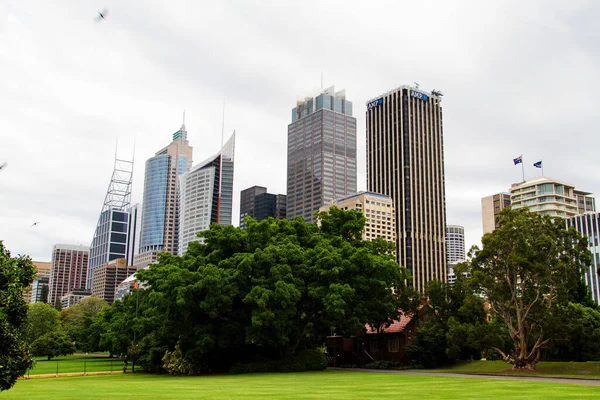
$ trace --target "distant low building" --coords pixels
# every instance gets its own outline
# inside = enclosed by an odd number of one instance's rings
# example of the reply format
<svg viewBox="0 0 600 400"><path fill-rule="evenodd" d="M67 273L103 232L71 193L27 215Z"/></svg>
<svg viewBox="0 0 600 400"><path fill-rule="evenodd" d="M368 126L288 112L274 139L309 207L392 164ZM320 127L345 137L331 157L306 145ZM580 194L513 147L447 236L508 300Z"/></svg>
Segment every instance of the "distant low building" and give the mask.
<svg viewBox="0 0 600 400"><path fill-rule="evenodd" d="M100 298L105 300L108 304L112 304L115 298L115 291L118 285L133 273L136 271L136 267L128 266L127 259L122 258L110 261L101 266L100 266L93 270L94 276L93 281L92 294Z"/></svg>
<svg viewBox="0 0 600 400"><path fill-rule="evenodd" d="M65 309L80 303L85 297L92 295L92 292L83 288L77 288L79 289L74 289L70 292L64 295L60 298L62 309Z"/></svg>
<svg viewBox="0 0 600 400"><path fill-rule="evenodd" d="M358 193L337 199L332 201L330 205L321 207L319 211L329 211L332 205L342 210L356 210L361 212L367 219L363 233L363 240L373 240L380 237L393 243L397 242L395 234L396 230L396 218L392 199L388 196L376 193L363 191Z"/></svg>
<svg viewBox="0 0 600 400"><path fill-rule="evenodd" d="M590 290L593 299L595 303L600 305L600 218L600 213L586 213L586 214L575 216L566 220L567 227L573 227L584 236L588 238L588 247L592 254L592 262L589 267L584 273L584 279L586 284Z"/></svg>
<svg viewBox="0 0 600 400"><path fill-rule="evenodd" d="M500 212L511 205L511 198L510 193L498 193L493 195L482 198L481 202L482 206L482 216L483 234L490 233L497 229L496 219Z"/></svg>
<svg viewBox="0 0 600 400"><path fill-rule="evenodd" d="M139 283L136 279L135 274L128 277L123 281L117 285L114 295L114 301L121 300L132 292L133 289L142 289Z"/></svg>
<svg viewBox="0 0 600 400"><path fill-rule="evenodd" d="M29 302L33 303L39 301L38 298L41 293L43 286L48 286L51 268L51 262L32 261L32 262L36 269L36 280L29 286L24 290L23 295L25 302ZM37 283L35 290L33 287L37 279L41 279L41 281Z"/></svg>
<svg viewBox="0 0 600 400"><path fill-rule="evenodd" d="M544 176L528 179L523 182L513 184L510 189L511 197L511 205L513 209L528 207L530 211L539 214L567 218L587 212L595 212L595 199L591 197L591 193L575 189L574 185L569 184Z"/></svg>
<svg viewBox="0 0 600 400"><path fill-rule="evenodd" d="M48 293L49 277L39 277L33 281L31 285L29 300L30 303L35 303L44 301L47 302L48 300ZM44 300L43 298L44 286L46 289L46 297Z"/></svg>

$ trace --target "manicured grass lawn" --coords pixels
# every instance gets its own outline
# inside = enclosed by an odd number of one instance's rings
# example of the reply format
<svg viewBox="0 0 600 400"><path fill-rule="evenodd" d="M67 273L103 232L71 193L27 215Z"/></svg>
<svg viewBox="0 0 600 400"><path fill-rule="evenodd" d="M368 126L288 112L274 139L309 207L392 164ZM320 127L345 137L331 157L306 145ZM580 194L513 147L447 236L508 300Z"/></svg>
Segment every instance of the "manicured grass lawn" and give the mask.
<svg viewBox="0 0 600 400"><path fill-rule="evenodd" d="M86 372L111 371L122 371L123 365L123 360L116 358L87 356L79 356L73 355L71 356L61 357L55 358L49 361L43 358L38 358L36 363L33 368L29 371L29 375L52 374L56 374L58 365L58 373L69 373L84 372L84 367ZM128 371L131 367L131 363L128 363Z"/></svg>
<svg viewBox="0 0 600 400"><path fill-rule="evenodd" d="M475 373L495 373L523 375L550 376L582 376L590 378L600 378L600 362L540 362L537 366L536 371L529 372L518 372L512 371L510 365L502 361L481 361L462 362L453 366L432 370L438 372Z"/></svg>
<svg viewBox="0 0 600 400"><path fill-rule="evenodd" d="M145 374L109 375L78 377L44 378L18 381L13 389L0 393L0 399L134 399L361 399L479 399L587 399L600 397L600 388L542 382L495 380L472 378L456 378L364 372L325 371L321 372L183 377L160 376Z"/></svg>

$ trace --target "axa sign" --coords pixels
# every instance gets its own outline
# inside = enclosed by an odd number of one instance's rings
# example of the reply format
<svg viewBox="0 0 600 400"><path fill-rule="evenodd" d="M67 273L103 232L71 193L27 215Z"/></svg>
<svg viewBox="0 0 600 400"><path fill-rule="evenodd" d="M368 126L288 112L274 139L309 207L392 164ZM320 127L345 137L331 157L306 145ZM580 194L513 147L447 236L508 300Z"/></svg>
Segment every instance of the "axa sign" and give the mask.
<svg viewBox="0 0 600 400"><path fill-rule="evenodd" d="M428 100L428 96L425 94L412 90L410 92L410 96L421 100L426 101Z"/></svg>
<svg viewBox="0 0 600 400"><path fill-rule="evenodd" d="M383 98L380 98L380 99L373 101L367 104L368 111L369 110L370 110L382 104L383 104Z"/></svg>

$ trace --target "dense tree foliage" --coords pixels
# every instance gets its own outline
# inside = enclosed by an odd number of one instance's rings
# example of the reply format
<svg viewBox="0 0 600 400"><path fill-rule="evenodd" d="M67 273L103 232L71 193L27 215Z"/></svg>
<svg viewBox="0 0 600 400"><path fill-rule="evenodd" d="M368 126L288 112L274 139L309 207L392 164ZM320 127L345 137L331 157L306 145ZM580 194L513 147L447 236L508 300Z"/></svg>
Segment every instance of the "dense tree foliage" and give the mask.
<svg viewBox="0 0 600 400"><path fill-rule="evenodd" d="M393 246L383 241L365 242L360 239L365 220L360 212L334 209L319 215L320 225L307 223L298 218L293 221L270 219L257 222L249 218L246 231L229 226L212 225L210 230L200 234L204 242L191 243L183 258L163 253L159 263L137 273L148 286L140 303L140 316L137 323L131 322L132 306L131 297L121 305L122 312L108 310L103 313L111 333L104 332L122 347L132 336L132 327L136 326L140 335L140 358L148 370L161 370L167 350L170 365L198 372L208 370L226 370L235 362L255 361L265 358L282 359L301 350L320 346L333 326L339 334L353 335L367 323L378 326L396 317L398 308L407 302L405 283L408 273L393 260Z"/></svg>
<svg viewBox="0 0 600 400"><path fill-rule="evenodd" d="M87 352L98 350L100 338L100 333L97 326L93 327L95 317L103 310L109 306L106 301L95 296L90 296L85 298L78 304L65 309L60 312L60 320L65 331L69 334L77 349Z"/></svg>
<svg viewBox="0 0 600 400"><path fill-rule="evenodd" d="M600 361L600 312L595 308L587 307L582 304L569 302L567 305L558 305L552 309L552 314L549 319L550 321L547 331L547 335L552 339L543 353L543 358L549 360L574 361Z"/></svg>
<svg viewBox="0 0 600 400"><path fill-rule="evenodd" d="M514 369L534 369L541 356L541 350L549 341L553 307L566 305L574 289L578 288L583 269L592 261L586 242L574 228L566 229L563 219L531 213L526 209L513 210L509 208L503 211L498 218L499 228L483 236L482 241L483 249L474 248L471 252L471 260L467 268L477 288L489 301L491 313L507 326L513 345L509 353L498 349L505 361L513 365Z"/></svg>
<svg viewBox="0 0 600 400"><path fill-rule="evenodd" d="M35 269L30 259L24 256L13 258L0 240L0 391L10 389L18 377L23 375L32 366L33 362L22 333L27 314L27 307L23 297L23 291L33 280Z"/></svg>
<svg viewBox="0 0 600 400"><path fill-rule="evenodd" d="M413 342L406 347L407 353L413 364L429 368L436 367L448 362L459 360L477 360L490 353L492 347L505 348L506 335L502 326L494 322L488 323L483 300L480 296L474 293L470 281L463 274L460 265L457 269L457 278L454 284L442 283L438 281L430 281L427 286L425 295L427 299L427 303L420 311L423 320L417 329Z"/></svg>
<svg viewBox="0 0 600 400"><path fill-rule="evenodd" d="M75 347L70 338L66 333L61 330L56 330L45 334L39 337L32 343L31 348L33 355L45 357L49 360L60 355L66 356L74 353Z"/></svg>
<svg viewBox="0 0 600 400"><path fill-rule="evenodd" d="M56 309L45 303L34 303L28 305L27 317L25 327L25 338L30 345L40 337L48 333L62 330L60 318L60 314Z"/></svg>

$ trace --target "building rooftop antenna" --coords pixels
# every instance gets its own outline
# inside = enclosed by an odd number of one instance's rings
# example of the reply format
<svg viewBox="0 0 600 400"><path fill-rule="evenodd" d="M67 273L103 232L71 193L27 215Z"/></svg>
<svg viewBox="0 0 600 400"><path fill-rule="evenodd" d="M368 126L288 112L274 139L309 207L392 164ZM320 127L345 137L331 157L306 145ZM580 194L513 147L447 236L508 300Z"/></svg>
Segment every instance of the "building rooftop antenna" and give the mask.
<svg viewBox="0 0 600 400"><path fill-rule="evenodd" d="M419 89L420 86L418 82L413 82L415 85L416 89Z"/></svg>

